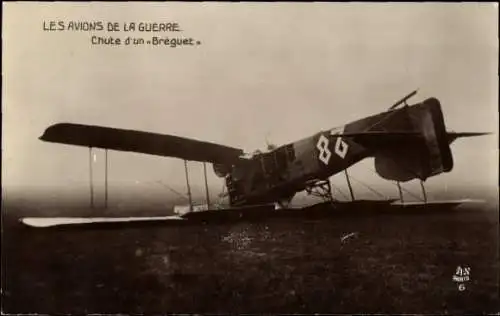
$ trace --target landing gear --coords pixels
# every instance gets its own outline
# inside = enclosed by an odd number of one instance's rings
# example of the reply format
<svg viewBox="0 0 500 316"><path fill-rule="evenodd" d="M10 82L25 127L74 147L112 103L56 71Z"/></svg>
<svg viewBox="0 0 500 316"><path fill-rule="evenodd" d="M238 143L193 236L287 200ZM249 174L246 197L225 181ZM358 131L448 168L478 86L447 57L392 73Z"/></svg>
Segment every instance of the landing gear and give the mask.
<svg viewBox="0 0 500 316"><path fill-rule="evenodd" d="M325 180L321 180L308 183L306 185L305 192L306 190L307 194L322 198L325 202L332 202L334 201L331 184L329 179Z"/></svg>

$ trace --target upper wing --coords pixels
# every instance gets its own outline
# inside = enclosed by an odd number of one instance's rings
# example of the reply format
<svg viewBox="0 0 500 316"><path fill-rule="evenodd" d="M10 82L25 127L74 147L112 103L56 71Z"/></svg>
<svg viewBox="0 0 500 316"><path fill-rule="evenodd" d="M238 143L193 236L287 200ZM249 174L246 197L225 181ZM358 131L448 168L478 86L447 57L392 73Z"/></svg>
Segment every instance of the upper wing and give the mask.
<svg viewBox="0 0 500 316"><path fill-rule="evenodd" d="M175 136L158 134L146 132L103 127L66 123L60 123L48 127L40 138L45 141L66 144L109 149L180 158L187 160L226 164L230 164L239 160L244 153L243 150L212 143L206 142Z"/></svg>

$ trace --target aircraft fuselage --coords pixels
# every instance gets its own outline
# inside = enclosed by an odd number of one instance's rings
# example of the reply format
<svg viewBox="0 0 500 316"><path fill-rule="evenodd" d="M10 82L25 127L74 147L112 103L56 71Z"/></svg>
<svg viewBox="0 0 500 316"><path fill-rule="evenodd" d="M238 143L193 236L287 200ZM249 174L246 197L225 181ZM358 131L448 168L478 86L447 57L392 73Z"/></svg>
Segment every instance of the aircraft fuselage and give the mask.
<svg viewBox="0 0 500 316"><path fill-rule="evenodd" d="M235 166L225 180L229 191L231 205L238 205L268 203L283 199L284 200L291 199L296 193L306 189L308 183L326 179L342 171L365 158L370 156L369 150L349 137L342 137L337 135L356 130L360 127L360 122L366 123L366 119L317 133L309 137L279 147L269 152L261 153L254 156L248 161Z"/></svg>
<svg viewBox="0 0 500 316"><path fill-rule="evenodd" d="M267 203L291 199L294 194L307 188L312 183L326 179L368 157L375 157L375 170L383 179L403 182L415 179L425 180L429 177L452 170L453 163L449 143L449 137L446 131L439 101L433 97L423 102L384 112L349 123L343 126L319 132L309 137L277 148L271 151L254 155L251 159L243 161L233 166L226 179L231 205L237 205Z"/></svg>

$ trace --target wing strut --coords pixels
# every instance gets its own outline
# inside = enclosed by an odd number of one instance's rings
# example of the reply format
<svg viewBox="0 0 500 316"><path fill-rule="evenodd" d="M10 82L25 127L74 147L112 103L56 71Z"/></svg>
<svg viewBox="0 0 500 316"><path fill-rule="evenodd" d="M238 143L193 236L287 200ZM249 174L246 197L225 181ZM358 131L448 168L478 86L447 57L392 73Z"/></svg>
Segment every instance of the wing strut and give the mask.
<svg viewBox="0 0 500 316"><path fill-rule="evenodd" d="M402 203L404 202L403 197L403 193L400 182L398 181L397 180L397 185L399 193L400 199Z"/></svg>
<svg viewBox="0 0 500 316"><path fill-rule="evenodd" d="M207 177L207 173L206 162L203 162L203 169L204 173L205 187L206 194L207 208L208 210L210 207L210 201L208 185Z"/></svg>
<svg viewBox="0 0 500 316"><path fill-rule="evenodd" d="M427 196L424 184L425 183L421 180L420 179L420 184L421 186L424 199L424 203L427 203Z"/></svg>
<svg viewBox="0 0 500 316"><path fill-rule="evenodd" d="M420 184L422 191L423 199L414 194L410 193L412 192L408 190L405 190L407 193L418 199L426 204L428 203L427 195L424 183L424 181L420 180ZM400 199L401 203L404 203L403 196L403 190L400 182L398 181L396 181L396 182L399 192Z"/></svg>
<svg viewBox="0 0 500 316"><path fill-rule="evenodd" d="M104 208L107 209L108 205L108 149L105 149L105 203Z"/></svg>
<svg viewBox="0 0 500 316"><path fill-rule="evenodd" d="M95 152L93 147L89 147L89 178L90 200L90 208L93 209L95 208L95 195L93 183L94 178L93 175L93 168ZM108 149L105 149L105 156L104 183L105 184L104 189L104 208L107 209L108 207L108 170L109 166L108 161Z"/></svg>
<svg viewBox="0 0 500 316"><path fill-rule="evenodd" d="M355 197L354 196L353 191L350 180L347 170L347 167L344 171L346 178L346 179L348 186L352 201L355 201Z"/></svg>
<svg viewBox="0 0 500 316"><path fill-rule="evenodd" d="M94 199L93 180L93 170L92 165L93 167L92 158L92 147L89 147L89 176L90 194L90 206L93 210L94 206Z"/></svg>
<svg viewBox="0 0 500 316"><path fill-rule="evenodd" d="M184 160L185 172L187 187L187 191L189 202L189 211L191 212L193 211L193 207L191 191L190 187L188 171L187 160Z"/></svg>

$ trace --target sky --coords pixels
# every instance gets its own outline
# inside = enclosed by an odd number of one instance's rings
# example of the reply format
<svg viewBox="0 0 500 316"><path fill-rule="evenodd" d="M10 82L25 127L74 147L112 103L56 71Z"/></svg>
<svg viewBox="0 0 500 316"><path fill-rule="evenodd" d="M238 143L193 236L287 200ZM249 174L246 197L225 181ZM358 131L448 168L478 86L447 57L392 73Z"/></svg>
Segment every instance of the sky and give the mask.
<svg viewBox="0 0 500 316"><path fill-rule="evenodd" d="M67 122L147 131L193 138L241 148L248 152L265 148L266 140L278 144L296 140L326 129L386 110L394 102L415 89L419 89L415 102L434 96L441 101L447 128L456 131L485 131L496 133L487 137L459 140L452 146L455 164L454 171L428 180L430 188L457 187L498 188L498 9L495 3L422 4L324 3L32 3L3 3L2 101L2 183L4 196L42 191L60 197L69 196L77 190L88 190L88 148L46 143L37 138L53 123ZM183 161L175 159L111 151L109 155L109 186L111 195L126 187L135 197L154 192L161 195L168 190L160 182L185 193ZM201 45L176 48L146 45L91 45L92 36L121 38L192 37ZM396 194L393 184L386 183L372 172L373 161L367 160L351 169L351 174L366 183ZM125 32L123 24L132 22L178 23L181 32ZM103 31L46 31L51 21L61 21L67 27L70 21L91 22L102 21ZM103 151L95 151L94 180L101 195L103 181ZM190 162L190 180L197 191L203 185L202 164ZM210 172L209 182L212 191L221 191L222 181ZM118 22L121 31L107 32L107 22ZM332 181L345 189L342 177L334 177ZM355 184L355 188L366 193L366 189Z"/></svg>

